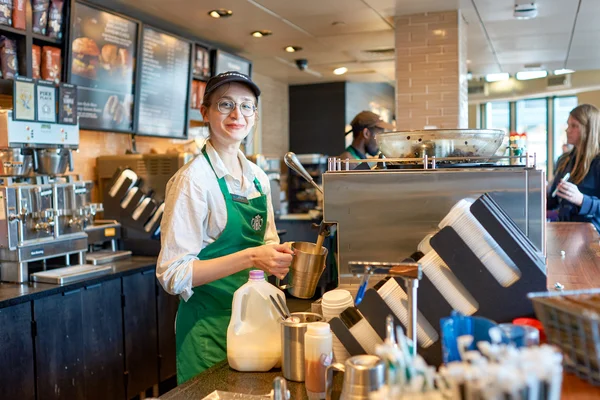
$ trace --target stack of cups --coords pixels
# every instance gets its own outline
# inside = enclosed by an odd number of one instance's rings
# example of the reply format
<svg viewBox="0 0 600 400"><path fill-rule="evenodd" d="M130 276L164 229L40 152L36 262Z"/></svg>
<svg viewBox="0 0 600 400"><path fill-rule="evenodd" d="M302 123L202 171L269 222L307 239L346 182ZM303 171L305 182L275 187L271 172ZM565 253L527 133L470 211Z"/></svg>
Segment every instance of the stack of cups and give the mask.
<svg viewBox="0 0 600 400"><path fill-rule="evenodd" d="M479 304L458 279L438 254L431 246L429 242L433 235L427 235L418 246L418 250L425 254L419 261L422 266L422 271L453 309L460 312L465 315L472 315L478 310Z"/></svg>
<svg viewBox="0 0 600 400"><path fill-rule="evenodd" d="M322 298L321 305L323 316L328 323L332 318L339 317L341 313L349 307L354 306L354 301L350 292L346 290L337 289L325 293ZM332 346L335 361L343 364L350 355L334 333Z"/></svg>
<svg viewBox="0 0 600 400"><path fill-rule="evenodd" d="M471 250L480 260L485 267L502 286L508 287L521 278L521 272L518 268L505 252L472 214L470 210L473 200L471 199L462 199L457 203L440 223L439 228L441 229L447 226L451 226L464 241Z"/></svg>
<svg viewBox="0 0 600 400"><path fill-rule="evenodd" d="M388 278L379 282L374 288L404 326L406 328L408 328L408 298L406 293L394 278ZM438 340L439 336L437 332L425 317L418 310L417 321L417 342L421 347L426 348L430 346Z"/></svg>

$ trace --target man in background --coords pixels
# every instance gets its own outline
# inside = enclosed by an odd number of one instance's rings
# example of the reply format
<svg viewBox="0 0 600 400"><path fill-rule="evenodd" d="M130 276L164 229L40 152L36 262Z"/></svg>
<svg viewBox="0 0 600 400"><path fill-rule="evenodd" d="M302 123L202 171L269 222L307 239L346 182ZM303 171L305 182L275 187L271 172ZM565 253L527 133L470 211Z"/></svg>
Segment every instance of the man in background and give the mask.
<svg viewBox="0 0 600 400"><path fill-rule="evenodd" d="M343 160L347 158L352 159L366 159L367 155L376 156L379 150L376 140L376 135L385 131L394 129L393 125L387 123L381 119L379 115L369 111L362 111L354 117L351 123L353 138L352 144L346 148L346 150L339 156Z"/></svg>

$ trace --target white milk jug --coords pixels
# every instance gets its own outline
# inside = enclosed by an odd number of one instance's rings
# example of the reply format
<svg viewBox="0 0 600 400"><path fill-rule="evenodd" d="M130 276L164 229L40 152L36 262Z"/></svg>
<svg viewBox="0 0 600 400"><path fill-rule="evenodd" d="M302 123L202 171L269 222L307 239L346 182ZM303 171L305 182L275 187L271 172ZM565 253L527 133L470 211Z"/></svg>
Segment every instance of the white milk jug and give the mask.
<svg viewBox="0 0 600 400"><path fill-rule="evenodd" d="M276 300L278 294L284 298L283 292L265 280L264 272L260 270L251 270L248 282L238 289L234 294L232 305L232 316L227 332L227 356L229 365L236 370L246 372L263 372L279 366L281 361L281 338L280 317L274 308L269 297L271 294Z"/></svg>

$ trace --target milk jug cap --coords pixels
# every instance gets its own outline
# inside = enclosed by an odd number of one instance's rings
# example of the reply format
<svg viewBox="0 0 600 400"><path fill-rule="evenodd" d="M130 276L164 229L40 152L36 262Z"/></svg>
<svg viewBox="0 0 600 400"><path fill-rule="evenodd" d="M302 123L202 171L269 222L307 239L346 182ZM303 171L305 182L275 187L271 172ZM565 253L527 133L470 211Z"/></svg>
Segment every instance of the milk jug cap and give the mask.
<svg viewBox="0 0 600 400"><path fill-rule="evenodd" d="M261 270L251 270L249 274L249 279L252 280L264 280L264 272Z"/></svg>
<svg viewBox="0 0 600 400"><path fill-rule="evenodd" d="M329 334L330 332L330 327L329 323L323 322L313 322L315 323L311 323L307 324L307 332L305 332L309 335L316 336L325 336Z"/></svg>

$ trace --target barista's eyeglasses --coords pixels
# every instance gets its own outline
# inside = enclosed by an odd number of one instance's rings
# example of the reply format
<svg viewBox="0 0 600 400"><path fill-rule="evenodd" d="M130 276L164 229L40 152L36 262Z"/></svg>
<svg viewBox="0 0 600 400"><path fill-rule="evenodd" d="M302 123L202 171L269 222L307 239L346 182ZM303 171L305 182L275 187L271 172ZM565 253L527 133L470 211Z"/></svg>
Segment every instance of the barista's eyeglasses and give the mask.
<svg viewBox="0 0 600 400"><path fill-rule="evenodd" d="M217 108L219 112L225 115L229 115L235 109L238 104L231 100L224 99L217 102ZM239 104L239 109L241 114L246 117L250 117L254 115L256 111L256 107L253 102L249 101L245 101L240 103Z"/></svg>

